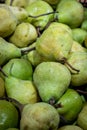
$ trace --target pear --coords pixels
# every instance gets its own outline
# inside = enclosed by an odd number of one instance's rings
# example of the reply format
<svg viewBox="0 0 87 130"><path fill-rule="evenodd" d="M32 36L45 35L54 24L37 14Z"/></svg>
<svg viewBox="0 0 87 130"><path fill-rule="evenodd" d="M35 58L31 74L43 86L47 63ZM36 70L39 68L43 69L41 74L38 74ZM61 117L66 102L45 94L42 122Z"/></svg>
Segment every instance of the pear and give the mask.
<svg viewBox="0 0 87 130"><path fill-rule="evenodd" d="M84 16L84 9L83 5L79 2L75 0L66 0L68 1L64 0L61 0L58 5L56 9L57 12L58 10L58 14L56 14L56 17L58 17L58 22L63 23L68 25L72 28L76 28L80 26L83 20ZM79 16L78 13L77 12L79 12Z"/></svg>
<svg viewBox="0 0 87 130"><path fill-rule="evenodd" d="M87 52L77 52L79 51L70 53L69 58L68 56L67 62L76 69L79 71L77 72L73 70L65 63L65 64L68 68L69 70L70 68L71 74L71 85L75 87L75 86L79 86L84 85L87 83Z"/></svg>
<svg viewBox="0 0 87 130"><path fill-rule="evenodd" d="M7 128L9 129L5 129L8 130L20 130L16 128Z"/></svg>
<svg viewBox="0 0 87 130"><path fill-rule="evenodd" d="M36 49L39 54L47 59L54 61L57 60L57 61L63 59L63 58L67 58L71 49L73 42L72 36L72 32L70 28L68 28L70 27L66 25L61 23L54 22L52 23L51 23L49 27L43 32L41 36L37 39L36 44Z"/></svg>
<svg viewBox="0 0 87 130"><path fill-rule="evenodd" d="M5 94L5 85L4 81L0 76L0 97L3 97Z"/></svg>
<svg viewBox="0 0 87 130"><path fill-rule="evenodd" d="M3 65L9 60L16 57L21 57L21 50L11 43L7 42L6 40L1 37L0 38L0 65Z"/></svg>
<svg viewBox="0 0 87 130"><path fill-rule="evenodd" d="M43 30L48 23L49 21L53 20L53 14L51 14L48 13L54 12L53 11L53 8L46 2L41 0L37 0L39 1L36 1L27 6L25 7L27 8L25 8L28 13L29 16L27 20L25 20L31 23L36 27L39 27L41 31L42 30ZM44 14L50 14L50 15L41 16L39 16ZM43 4L43 8L42 6Z"/></svg>
<svg viewBox="0 0 87 130"><path fill-rule="evenodd" d="M5 0L5 4L8 5L20 7L25 8L27 6L28 0Z"/></svg>
<svg viewBox="0 0 87 130"><path fill-rule="evenodd" d="M57 112L55 108L51 105L47 103L43 102L37 102L39 103L31 104L27 104L23 109L21 118L20 123L20 130L26 130L24 129L29 130L57 130L60 120L59 114Z"/></svg>
<svg viewBox="0 0 87 130"><path fill-rule="evenodd" d="M35 41L37 37L37 33L36 29L32 24L23 22L19 24L16 28L14 34L13 32L13 36L12 34L11 37L9 39L10 42L14 44L18 47L23 48L21 47L26 47L27 46Z"/></svg>
<svg viewBox="0 0 87 130"><path fill-rule="evenodd" d="M35 87L35 86L32 81L19 79L18 78L11 76L9 76L5 78L5 85L7 96L11 98L15 99L21 103L23 104L30 103L34 103L38 101L38 96L37 91Z"/></svg>
<svg viewBox="0 0 87 130"><path fill-rule="evenodd" d="M53 97L56 102L63 94L67 89L69 86L71 80L71 76L70 72L67 68L67 67L60 63L55 62L51 62L52 61L48 62L43 62L36 66L36 67L33 74L33 80L36 87L42 100L42 101L49 102Z"/></svg>
<svg viewBox="0 0 87 130"><path fill-rule="evenodd" d="M83 130L83 129L76 125L65 125L67 126L63 126L58 129L59 130Z"/></svg>
<svg viewBox="0 0 87 130"><path fill-rule="evenodd" d="M74 121L77 117L83 106L83 102L82 98L78 93L76 90L72 89L69 88L62 96L58 101L57 104L62 104L60 105L63 107L57 108L58 113L64 117L64 118L68 123L68 124Z"/></svg>
<svg viewBox="0 0 87 130"><path fill-rule="evenodd" d="M73 41L72 47L70 53L74 52L78 52L76 51L81 52L87 52L87 49L84 47L78 42L74 40Z"/></svg>
<svg viewBox="0 0 87 130"><path fill-rule="evenodd" d="M81 111L78 116L77 120L77 124L84 130L87 130L87 102L86 102L83 107Z"/></svg>
<svg viewBox="0 0 87 130"><path fill-rule="evenodd" d="M87 32L81 28L76 28L72 29L72 31L73 39L82 45L84 43L85 39L87 36Z"/></svg>
<svg viewBox="0 0 87 130"><path fill-rule="evenodd" d="M15 16L17 20L17 24L21 23L21 22L25 21L26 18L28 18L28 14L26 10L25 9L21 7L17 7L16 5L16 7L12 6L8 6L11 11Z"/></svg>
<svg viewBox="0 0 87 130"><path fill-rule="evenodd" d="M15 58L10 60L2 67L2 69L7 76L9 76L10 75L15 77L18 78L26 80L32 80L33 72L33 68L31 64L28 60L19 58Z"/></svg>
<svg viewBox="0 0 87 130"><path fill-rule="evenodd" d="M0 4L0 36L2 37L6 37L12 34L13 33L15 29L17 24L17 20L15 16L12 12L7 5L4 4Z"/></svg>
<svg viewBox="0 0 87 130"><path fill-rule="evenodd" d="M87 36L85 39L84 45L87 49Z"/></svg>
<svg viewBox="0 0 87 130"><path fill-rule="evenodd" d="M87 20L84 20L81 25L81 27L83 30L87 31Z"/></svg>

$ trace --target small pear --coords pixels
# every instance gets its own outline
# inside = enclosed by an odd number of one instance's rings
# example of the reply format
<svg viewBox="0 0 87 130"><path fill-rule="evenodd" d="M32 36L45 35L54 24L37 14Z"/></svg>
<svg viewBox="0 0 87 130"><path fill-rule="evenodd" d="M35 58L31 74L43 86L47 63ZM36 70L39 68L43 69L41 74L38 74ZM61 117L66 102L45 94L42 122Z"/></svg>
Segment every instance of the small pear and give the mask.
<svg viewBox="0 0 87 130"><path fill-rule="evenodd" d="M77 117L83 106L83 101L81 97L76 90L72 89L68 88L70 89L67 89L67 90L58 101L57 104L61 104L61 107L59 108L57 108L58 113L63 116L65 120L69 123L70 123L76 120Z"/></svg>
<svg viewBox="0 0 87 130"><path fill-rule="evenodd" d="M37 33L36 29L32 24L23 22L19 24L16 28L14 34L13 32L13 36L12 34L11 37L9 39L10 42L14 44L18 47L23 48L21 47L25 47L34 42L37 38Z"/></svg>
<svg viewBox="0 0 87 130"><path fill-rule="evenodd" d="M84 20L81 25L81 27L83 30L87 31L87 20Z"/></svg>
<svg viewBox="0 0 87 130"><path fill-rule="evenodd" d="M39 103L31 104L27 104L23 109L21 118L20 123L20 130L26 130L24 129L29 130L57 130L57 129L59 125L60 119L59 115L56 110L53 106L47 103L43 102L37 102Z"/></svg>
<svg viewBox="0 0 87 130"><path fill-rule="evenodd" d="M5 85L4 81L0 76L0 97L3 97L5 94Z"/></svg>
<svg viewBox="0 0 87 130"><path fill-rule="evenodd" d="M82 45L83 45L84 42L86 37L87 37L87 32L81 28L76 28L72 29L72 31L73 39Z"/></svg>
<svg viewBox="0 0 87 130"><path fill-rule="evenodd" d="M21 103L23 104L30 103L34 103L38 101L38 96L37 91L35 87L35 86L32 81L26 80L22 80L15 77L9 76L5 78L5 86L6 92L8 97L15 99Z"/></svg>
<svg viewBox="0 0 87 130"><path fill-rule="evenodd" d="M43 32L41 36L37 39L36 44L36 49L39 54L49 60L55 61L60 60L64 58L67 58L71 49L73 43L72 32L72 31L69 26L66 25L61 23L54 22L52 23L51 23L49 27Z"/></svg>
<svg viewBox="0 0 87 130"><path fill-rule="evenodd" d="M26 80L32 80L33 72L33 68L31 64L28 60L20 58L16 58L9 60L2 68L2 69L7 76L9 76L10 75L15 77L18 78Z"/></svg>
<svg viewBox="0 0 87 130"><path fill-rule="evenodd" d="M87 83L87 52L77 52L79 51L70 53L69 58L68 56L67 62L76 69L78 70L78 72L74 70L73 70L68 66L66 65L68 64L64 64L68 67L69 70L70 68L71 74L71 85L75 87L75 86L79 86L83 85Z"/></svg>
<svg viewBox="0 0 87 130"><path fill-rule="evenodd" d="M61 0L58 5L56 9L57 12L58 10L58 14L56 14L56 17L58 17L58 22L63 23L68 25L72 28L75 28L80 26L84 18L84 9L83 5L79 2L75 0L66 0L68 1L64 0ZM79 12L79 16L78 13L77 12Z"/></svg>
<svg viewBox="0 0 87 130"><path fill-rule="evenodd" d="M17 24L17 20L15 16L9 8L8 6L4 4L0 4L0 36L3 37L3 38L8 36L12 34L15 30Z"/></svg>
<svg viewBox="0 0 87 130"><path fill-rule="evenodd" d="M59 130L83 130L83 129L76 125L65 125L67 126L63 126L58 129Z"/></svg>
<svg viewBox="0 0 87 130"><path fill-rule="evenodd" d="M6 40L1 37L0 38L0 65L3 65L9 60L16 57L21 57L21 50L11 43L7 42Z"/></svg>
<svg viewBox="0 0 87 130"><path fill-rule="evenodd" d="M53 12L53 8L46 2L41 0L37 0L39 1L36 1L27 6L25 7L27 8L25 8L28 13L28 17L29 16L27 20L25 20L31 23L36 27L39 27L41 31L42 30L43 30L48 23L49 21L53 20L53 14L46 15L44 16L39 16L39 15L47 14L51 12ZM42 6L43 4L43 8ZM39 17L37 17L38 15Z"/></svg>
<svg viewBox="0 0 87 130"><path fill-rule="evenodd" d="M71 80L71 76L70 72L67 68L67 67L60 63L54 62L43 62L38 65L37 66L34 71L33 76L33 80L36 87L42 100L42 101L49 102L53 97L56 102L63 94L67 89L69 86Z"/></svg>
<svg viewBox="0 0 87 130"><path fill-rule="evenodd" d="M81 111L78 116L77 121L78 126L80 126L83 130L87 130L87 102L86 102L83 107Z"/></svg>

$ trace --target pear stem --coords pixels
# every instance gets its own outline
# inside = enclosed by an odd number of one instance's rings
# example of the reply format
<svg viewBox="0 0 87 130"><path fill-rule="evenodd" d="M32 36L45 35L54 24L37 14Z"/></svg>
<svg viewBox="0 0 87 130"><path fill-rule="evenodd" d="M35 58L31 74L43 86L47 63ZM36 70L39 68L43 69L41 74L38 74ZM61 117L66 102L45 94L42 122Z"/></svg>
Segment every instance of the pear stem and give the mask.
<svg viewBox="0 0 87 130"><path fill-rule="evenodd" d="M14 0L11 0L10 3L10 5L11 7Z"/></svg>
<svg viewBox="0 0 87 130"><path fill-rule="evenodd" d="M29 15L29 17L34 18L38 18L39 17L48 15L58 13L58 11L53 11L51 12L42 14L35 16Z"/></svg>
<svg viewBox="0 0 87 130"><path fill-rule="evenodd" d="M30 48L29 48L22 50L21 51L22 55L23 55L31 51L37 49L34 47Z"/></svg>
<svg viewBox="0 0 87 130"><path fill-rule="evenodd" d="M87 94L87 91L85 91L77 89L76 91L82 94Z"/></svg>

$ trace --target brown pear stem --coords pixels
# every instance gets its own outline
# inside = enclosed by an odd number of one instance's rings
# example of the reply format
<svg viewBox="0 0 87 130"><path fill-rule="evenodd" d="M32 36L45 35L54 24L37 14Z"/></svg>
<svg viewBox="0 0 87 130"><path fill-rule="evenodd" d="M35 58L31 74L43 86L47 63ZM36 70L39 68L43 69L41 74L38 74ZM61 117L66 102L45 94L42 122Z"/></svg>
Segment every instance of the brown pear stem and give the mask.
<svg viewBox="0 0 87 130"><path fill-rule="evenodd" d="M11 7L14 0L10 0L10 5Z"/></svg>
<svg viewBox="0 0 87 130"><path fill-rule="evenodd" d="M21 51L22 55L23 55L31 51L37 49L34 47L30 48L28 48L23 50L23 48Z"/></svg>
<svg viewBox="0 0 87 130"><path fill-rule="evenodd" d="M20 113L21 113L25 105L23 104L22 104L16 100L12 98L8 97L0 97L0 100L6 100L12 103L19 109Z"/></svg>
<svg viewBox="0 0 87 130"><path fill-rule="evenodd" d="M87 91L85 91L77 89L76 91L82 94L87 94Z"/></svg>
<svg viewBox="0 0 87 130"><path fill-rule="evenodd" d="M29 15L29 17L34 18L38 18L39 17L48 15L58 13L58 11L53 11L51 12L42 14L35 16Z"/></svg>

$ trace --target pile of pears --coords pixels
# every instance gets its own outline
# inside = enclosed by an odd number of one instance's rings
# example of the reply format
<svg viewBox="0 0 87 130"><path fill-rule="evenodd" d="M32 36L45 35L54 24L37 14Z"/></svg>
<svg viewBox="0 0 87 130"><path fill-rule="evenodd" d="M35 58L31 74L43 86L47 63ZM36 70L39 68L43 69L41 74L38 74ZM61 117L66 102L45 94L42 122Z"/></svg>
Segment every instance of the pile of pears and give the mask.
<svg viewBox="0 0 87 130"><path fill-rule="evenodd" d="M6 0L0 3L0 130L87 130L87 8L83 5L77 0Z"/></svg>

